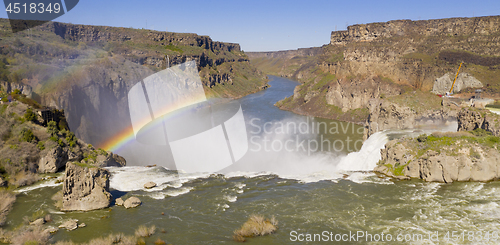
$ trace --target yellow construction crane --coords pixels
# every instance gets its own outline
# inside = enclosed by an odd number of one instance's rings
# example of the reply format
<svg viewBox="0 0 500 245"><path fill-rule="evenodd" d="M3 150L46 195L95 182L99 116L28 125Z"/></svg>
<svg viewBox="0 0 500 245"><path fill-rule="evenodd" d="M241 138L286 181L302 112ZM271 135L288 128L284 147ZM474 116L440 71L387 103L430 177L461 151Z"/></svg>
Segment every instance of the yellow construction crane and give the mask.
<svg viewBox="0 0 500 245"><path fill-rule="evenodd" d="M449 93L451 94L453 90L455 82L456 82L460 69L463 63L461 62L457 72L455 78L453 82Z"/></svg>

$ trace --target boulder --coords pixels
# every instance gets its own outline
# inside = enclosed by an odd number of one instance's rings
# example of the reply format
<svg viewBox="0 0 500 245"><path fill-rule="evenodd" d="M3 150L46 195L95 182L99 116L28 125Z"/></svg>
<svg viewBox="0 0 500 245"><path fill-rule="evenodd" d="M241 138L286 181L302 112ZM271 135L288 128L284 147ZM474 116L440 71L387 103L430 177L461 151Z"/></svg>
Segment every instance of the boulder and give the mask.
<svg viewBox="0 0 500 245"><path fill-rule="evenodd" d="M34 226L43 225L45 222L44 218L40 218L34 221L29 223L31 225L36 225Z"/></svg>
<svg viewBox="0 0 500 245"><path fill-rule="evenodd" d="M108 171L102 168L94 167L81 166L74 163L68 163L66 166L65 179L63 185L63 192L62 211L73 211L77 210L84 211L99 209L109 207L111 200L111 195L109 192L109 177L110 175Z"/></svg>
<svg viewBox="0 0 500 245"><path fill-rule="evenodd" d="M66 152L59 146L56 147L48 150L45 155L40 158L38 166L38 172L43 173L54 173L56 172L66 164L68 157L67 152Z"/></svg>
<svg viewBox="0 0 500 245"><path fill-rule="evenodd" d="M63 228L69 231L70 231L74 230L78 228L78 222L77 224L78 220L76 219L71 219L66 221L60 225L59 224L59 228Z"/></svg>
<svg viewBox="0 0 500 245"><path fill-rule="evenodd" d="M51 233L55 233L60 229L56 227L51 227L53 226L49 227L46 229L45 228L45 232Z"/></svg>
<svg viewBox="0 0 500 245"><path fill-rule="evenodd" d="M115 201L115 205L119 206L123 206L124 202L122 198L117 198Z"/></svg>
<svg viewBox="0 0 500 245"><path fill-rule="evenodd" d="M473 108L464 108L459 111L457 116L458 126L458 131L469 131L480 128L490 132L496 136L500 136L500 115L490 112L489 110Z"/></svg>
<svg viewBox="0 0 500 245"><path fill-rule="evenodd" d="M124 202L123 206L128 209L129 208L134 208L138 206L142 203L140 199L136 197L131 197L129 198Z"/></svg>
<svg viewBox="0 0 500 245"><path fill-rule="evenodd" d="M149 183L148 181L145 185L144 183L144 188L149 189L153 188L157 186L157 184L151 181Z"/></svg>
<svg viewBox="0 0 500 245"><path fill-rule="evenodd" d="M73 162L80 162L83 158L83 154L79 147L77 146L73 149L68 151L68 161Z"/></svg>

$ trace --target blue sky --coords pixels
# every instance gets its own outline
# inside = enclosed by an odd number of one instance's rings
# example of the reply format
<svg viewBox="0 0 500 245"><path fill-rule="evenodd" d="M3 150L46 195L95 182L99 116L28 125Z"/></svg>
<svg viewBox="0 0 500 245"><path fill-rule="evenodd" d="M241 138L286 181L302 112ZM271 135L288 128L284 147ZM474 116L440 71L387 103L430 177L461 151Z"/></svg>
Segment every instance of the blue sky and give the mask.
<svg viewBox="0 0 500 245"><path fill-rule="evenodd" d="M209 35L213 40L240 43L243 50L248 51L270 51L303 48L328 44L331 31L336 30L345 30L347 25L403 19L417 20L456 17L465 17L495 15L500 15L500 1L496 0L480 1L462 0L450 1L407 1L403 0L391 1L357 1L353 0L335 1L314 0L306 1L241 1L237 0L229 1L213 1L191 0L172 1L168 0L146 0L142 1L126 0L80 0L79 4L71 11L55 20L77 24L84 24L142 28L164 31L197 33L203 35ZM0 11L0 18L7 18L6 11Z"/></svg>

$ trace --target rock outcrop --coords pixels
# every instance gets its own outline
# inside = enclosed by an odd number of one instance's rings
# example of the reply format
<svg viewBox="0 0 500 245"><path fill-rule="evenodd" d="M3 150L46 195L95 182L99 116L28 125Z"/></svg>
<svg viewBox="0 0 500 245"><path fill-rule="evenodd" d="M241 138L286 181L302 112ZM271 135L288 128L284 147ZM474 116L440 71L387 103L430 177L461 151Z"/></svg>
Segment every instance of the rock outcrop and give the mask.
<svg viewBox="0 0 500 245"><path fill-rule="evenodd" d="M95 165L99 167L122 167L126 165L126 160L122 157L118 155L108 151L106 155L99 155L96 157L96 161Z"/></svg>
<svg viewBox="0 0 500 245"><path fill-rule="evenodd" d="M24 172L27 180L35 174L40 173L54 173L63 170L68 162L77 162L88 165L101 167L114 166L125 166L126 162L124 158L111 152L96 148L89 144L79 139L70 131L66 129L58 130L53 127L49 130L49 127L44 126L44 120L42 120L36 109L31 108L20 100L14 103L3 104L0 114L0 165L7 169L6 164L12 165L9 168L9 173L0 180L0 186L11 185L15 183L11 177L15 176L20 172ZM15 185L27 185L38 178L33 178L29 181L20 181ZM58 127L65 126L63 119L59 121ZM27 100L33 104L32 100L23 97L23 101ZM25 120L25 115L29 115L31 120ZM16 147L9 147L12 145L16 145ZM25 132L20 134L17 132Z"/></svg>
<svg viewBox="0 0 500 245"><path fill-rule="evenodd" d="M17 89L18 90L29 98L33 97L32 96L33 91L32 87L26 84L20 83L13 83L4 81L0 81L0 89L7 93L10 93Z"/></svg>
<svg viewBox="0 0 500 245"><path fill-rule="evenodd" d="M458 131L471 131L477 129L483 129L490 132L496 136L500 136L500 116L485 109L469 108L464 108L459 111L457 116L458 124Z"/></svg>
<svg viewBox="0 0 500 245"><path fill-rule="evenodd" d="M500 179L500 153L493 147L480 144L475 144L471 143L476 139L473 135L460 134L452 137L442 138L448 136L439 136L428 140L434 141L431 144L442 141L442 145L438 144L433 146L420 155L418 151L423 148L425 149L427 142L419 142L415 139L399 139L393 140L387 143L385 149L381 150L381 160L374 171L382 173L395 178L404 179L416 178L425 180L425 181L450 183L456 181L487 181Z"/></svg>
<svg viewBox="0 0 500 245"><path fill-rule="evenodd" d="M58 171L60 169L65 166L65 165L68 160L68 156L67 151L64 151L60 146L56 146L55 148L47 150L46 154L40 158L38 165L38 171L41 173L54 173Z"/></svg>
<svg viewBox="0 0 500 245"><path fill-rule="evenodd" d="M43 173L54 173L65 167L67 162L81 162L84 164L90 164L99 167L108 167L110 166L121 167L126 165L126 160L122 157L111 152L106 152L101 150L97 150L91 146L80 140L73 148L57 146L54 148L42 151L41 154L43 155L38 162L38 172ZM90 157L85 158L85 156L92 156Z"/></svg>
<svg viewBox="0 0 500 245"><path fill-rule="evenodd" d="M104 169L96 167L81 166L74 163L68 163L66 166L65 179L63 185L63 192L62 211L85 211L105 208L109 206L111 202L111 195L109 192L109 179L110 175L108 171Z"/></svg>
<svg viewBox="0 0 500 245"><path fill-rule="evenodd" d="M375 99L370 101L369 106L370 113L365 125L366 128L365 133L365 139L371 135L377 132L389 129L411 129L422 124L435 124L448 123L456 120L456 111L443 107L438 110L426 110L419 112L408 107L400 105L384 100L379 100Z"/></svg>
<svg viewBox="0 0 500 245"><path fill-rule="evenodd" d="M467 73L460 73L457 78L455 84L453 88L453 93L457 93L466 88L480 88L484 85L477 79L471 75ZM436 79L433 86L432 92L438 94L444 94L450 91L452 85L456 75L450 72Z"/></svg>
<svg viewBox="0 0 500 245"><path fill-rule="evenodd" d="M386 96L398 95L402 93L402 89L389 83L377 77L371 77L363 80L353 79L339 79L334 84L330 83L326 96L327 104L336 106L342 109L343 113L349 110L367 107L370 100Z"/></svg>
<svg viewBox="0 0 500 245"><path fill-rule="evenodd" d="M487 16L489 17L465 18L459 18L424 20L415 21L409 20L397 20L386 22L363 24L348 26L346 31L332 31L331 38L330 44L335 45L343 45L350 42L367 42L395 37L406 36L456 36L477 34L486 35L494 34L500 32L500 16Z"/></svg>

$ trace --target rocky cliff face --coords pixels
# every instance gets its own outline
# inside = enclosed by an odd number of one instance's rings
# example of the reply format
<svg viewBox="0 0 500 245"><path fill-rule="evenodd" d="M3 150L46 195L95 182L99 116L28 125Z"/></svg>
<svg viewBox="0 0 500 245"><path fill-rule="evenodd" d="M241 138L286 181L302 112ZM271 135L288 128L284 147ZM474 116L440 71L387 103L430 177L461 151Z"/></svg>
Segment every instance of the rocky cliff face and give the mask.
<svg viewBox="0 0 500 245"><path fill-rule="evenodd" d="M129 89L144 78L161 70L191 60L196 61L207 97L222 97L237 98L247 94L261 90L267 82L266 76L250 64L248 58L241 50L239 44L217 42L208 37L187 33L173 33L125 28L99 26L77 25L54 22L50 22L33 29L35 38L29 39L21 34L10 34L0 41L0 57L21 57L22 62L12 59L10 66L11 73L18 73L19 79L34 88L39 102L64 110L70 127L81 139L100 147L103 142L130 127L127 97ZM7 20L0 18L0 33L3 27L8 27Z"/></svg>
<svg viewBox="0 0 500 245"><path fill-rule="evenodd" d="M68 163L66 167L65 178L63 185L63 190L62 211L85 211L105 208L109 206L111 202L111 195L109 192L109 179L110 175L108 171L102 168L82 166L72 163Z"/></svg>
<svg viewBox="0 0 500 245"><path fill-rule="evenodd" d="M295 50L291 50L271 52L248 52L246 53L253 64L267 74L272 75L279 76L301 81L310 78L309 73L303 68L299 68L309 63L323 53L322 47L314 47L312 48L303 48Z"/></svg>
<svg viewBox="0 0 500 245"><path fill-rule="evenodd" d="M343 112L354 109L363 108L367 107L370 100L379 98L382 96L390 96L402 94L402 89L382 80L379 78L368 78L363 80L353 79L340 79L333 83L330 83L326 96L326 100L327 104L336 106L342 109Z"/></svg>
<svg viewBox="0 0 500 245"><path fill-rule="evenodd" d="M56 22L51 22L46 25L41 26L39 29L45 31L52 32L64 39L67 39L71 41L94 42L115 42L130 41L134 42L148 40L148 39L157 43L165 45L165 44L178 43L184 46L196 46L213 51L240 51L240 47L239 44L233 43L226 43L213 41L209 36L202 36L192 33L177 33L146 30L141 31L130 28L124 28L104 26L75 25Z"/></svg>
<svg viewBox="0 0 500 245"><path fill-rule="evenodd" d="M478 138L469 134L444 135L420 137L417 139L401 139L393 140L387 143L385 149L381 150L381 160L374 171L382 173L395 178L404 179L416 178L425 180L425 181L450 183L456 181L485 181L496 180L500 178L500 154L497 149L493 146L483 143L494 138ZM477 142L473 145L469 142Z"/></svg>
<svg viewBox="0 0 500 245"><path fill-rule="evenodd" d="M436 133L432 135L422 135L415 139L409 138L396 139L387 143L385 148L381 150L381 160L374 170L392 177L403 179L418 178L429 181L450 183L456 181L487 181L500 179L500 137L500 116L483 109L471 108L462 108L457 115L459 133Z"/></svg>
<svg viewBox="0 0 500 245"><path fill-rule="evenodd" d="M434 124L436 125L449 123L456 120L456 111L445 106L438 109L420 110L418 111L406 106L379 99L370 100L369 107L370 112L368 118L365 124L366 129L364 139L377 132L391 129L395 130L400 129L413 129L420 125L430 125Z"/></svg>
<svg viewBox="0 0 500 245"><path fill-rule="evenodd" d="M18 173L34 174L37 173L54 173L59 171L65 167L68 162L78 162L89 165L102 167L109 166L125 166L126 162L124 158L113 153L98 149L87 143L76 138L74 134L66 129L58 131L56 126L49 130L43 124L43 119L38 114L36 109L30 108L25 104L18 101L13 102L0 105L0 168L5 170L1 173L4 179L8 177L11 180L9 184L20 185L13 180ZM28 117L30 109L32 112L32 118Z"/></svg>
<svg viewBox="0 0 500 245"><path fill-rule="evenodd" d="M489 112L489 110L473 108L464 108L459 111L457 116L458 122L458 131L471 131L477 129L483 129L491 133L496 136L500 136L500 115Z"/></svg>
<svg viewBox="0 0 500 245"><path fill-rule="evenodd" d="M498 33L500 30L500 16L491 16L487 17L441 19L416 21L406 20L398 20L386 22L363 24L349 26L346 31L336 31L331 33L331 40L330 44L339 45L345 44L349 42L359 42L361 41L368 42L386 38L414 35L425 36L458 36L474 34L487 35Z"/></svg>
<svg viewBox="0 0 500 245"><path fill-rule="evenodd" d="M326 60L319 67L332 73L347 75L352 73L357 75L364 74L378 74L390 78L399 83L405 83L418 88L431 89L435 79L444 75L446 70L455 74L461 60L467 64L464 72L469 72L475 76L481 72L467 65L473 64L487 66L494 66L500 64L496 58L492 58L490 63L485 62L486 56L500 56L500 30L498 26L500 22L500 16L490 16L492 17L459 18L419 21L402 20L349 26L347 31L332 32L330 46L330 53L343 52L343 59L338 61ZM456 64L454 70L449 64Z"/></svg>
<svg viewBox="0 0 500 245"><path fill-rule="evenodd" d="M378 77L391 81L393 88L403 87L405 91L430 91L434 89L434 93L443 93L449 90L460 63L464 62L454 92L462 91L466 88L481 88L491 96L500 97L500 86L498 68L500 64L500 16L471 18L459 18L419 21L402 20L349 26L347 31L332 32L330 43L318 49L320 51L312 56L305 54L297 54L291 59L283 58L279 59L274 57L287 57L282 54L267 54L257 58L252 58L252 62L269 66L294 60L299 61L288 67L287 74L296 74L292 77L304 83L292 98L280 103L281 108L304 114L358 122L359 118L352 114L360 115L358 105L366 104L367 98L375 98L377 93L363 91L365 87L371 87L372 82L367 78ZM362 90L353 94L355 97L344 96L340 91L349 90L350 85L346 84L335 85L340 81L348 80ZM318 81L323 81L324 85L332 88L328 93L304 92L316 90ZM385 100L394 96L390 93L381 98ZM325 110L337 115L324 115ZM404 93L394 97L404 97ZM414 111L412 105L407 106ZM335 109L327 109L333 105ZM307 95L307 100L302 99ZM369 117L367 112L365 118Z"/></svg>
<svg viewBox="0 0 500 245"><path fill-rule="evenodd" d="M25 95L29 98L33 97L32 96L33 90L31 86L25 84L19 83L13 83L4 81L0 81L0 90L1 90L7 93L11 93L17 89L18 90L24 95Z"/></svg>

